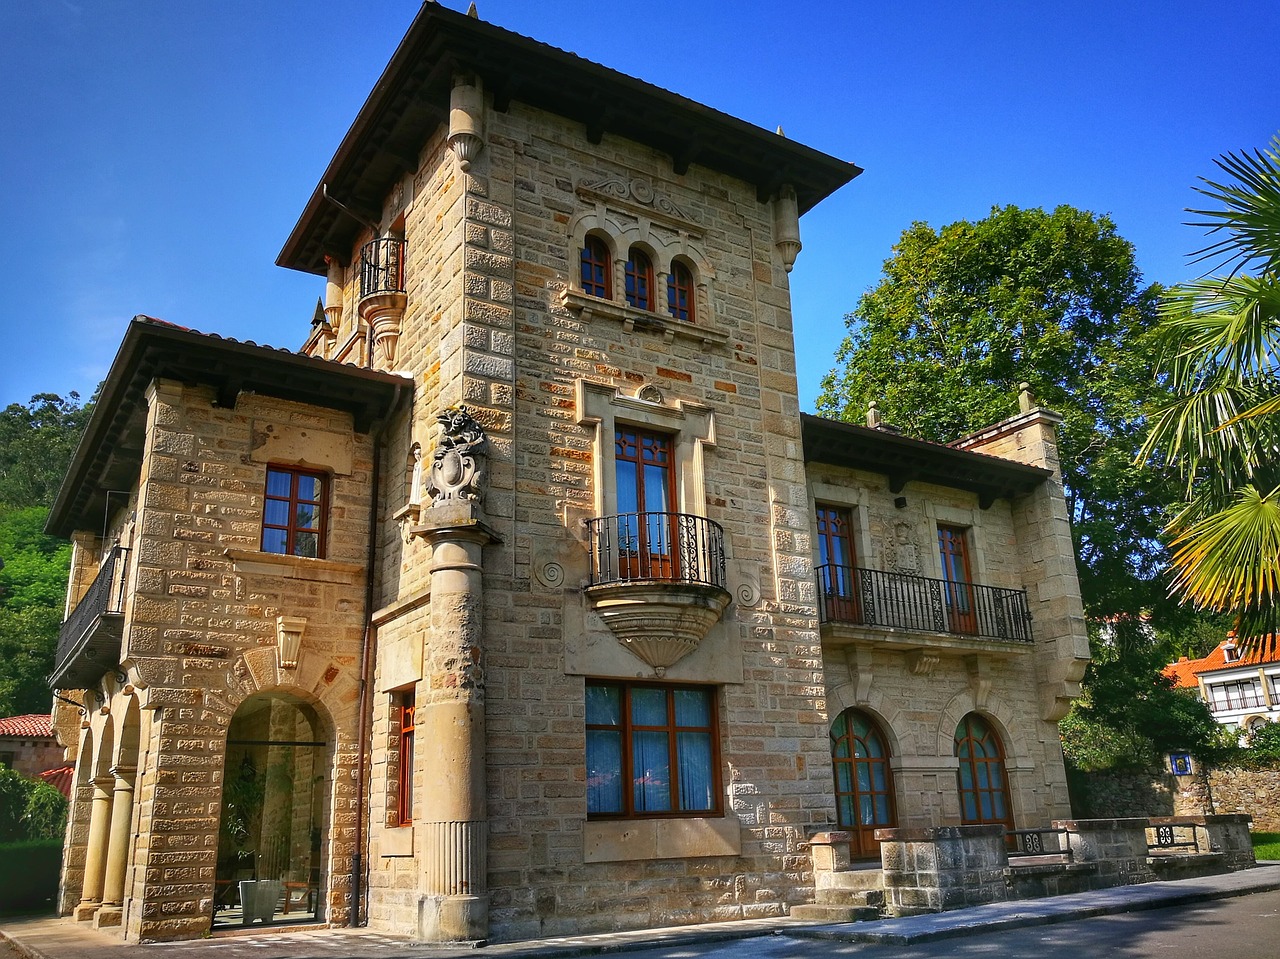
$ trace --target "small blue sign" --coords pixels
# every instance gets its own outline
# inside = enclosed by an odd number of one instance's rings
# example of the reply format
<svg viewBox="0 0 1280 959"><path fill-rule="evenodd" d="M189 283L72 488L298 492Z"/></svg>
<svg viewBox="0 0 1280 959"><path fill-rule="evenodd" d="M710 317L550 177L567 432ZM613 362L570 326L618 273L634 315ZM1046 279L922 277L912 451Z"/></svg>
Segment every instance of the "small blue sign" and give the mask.
<svg viewBox="0 0 1280 959"><path fill-rule="evenodd" d="M1172 773L1176 776L1188 776L1192 774L1192 765L1190 753L1172 753L1170 756L1170 762Z"/></svg>

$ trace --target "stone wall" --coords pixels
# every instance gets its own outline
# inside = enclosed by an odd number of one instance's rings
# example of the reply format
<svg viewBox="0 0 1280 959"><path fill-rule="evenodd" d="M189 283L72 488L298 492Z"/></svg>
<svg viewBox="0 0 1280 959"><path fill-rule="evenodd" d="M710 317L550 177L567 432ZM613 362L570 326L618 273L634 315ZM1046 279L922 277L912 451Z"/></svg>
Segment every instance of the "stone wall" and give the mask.
<svg viewBox="0 0 1280 959"><path fill-rule="evenodd" d="M1193 775L1176 777L1164 771L1143 771L1071 772L1072 804L1077 814L1093 818L1143 816L1250 815L1254 831L1271 832L1280 831L1280 768L1245 769L1241 768L1215 768L1208 771L1207 782L1204 770L1197 764Z"/></svg>

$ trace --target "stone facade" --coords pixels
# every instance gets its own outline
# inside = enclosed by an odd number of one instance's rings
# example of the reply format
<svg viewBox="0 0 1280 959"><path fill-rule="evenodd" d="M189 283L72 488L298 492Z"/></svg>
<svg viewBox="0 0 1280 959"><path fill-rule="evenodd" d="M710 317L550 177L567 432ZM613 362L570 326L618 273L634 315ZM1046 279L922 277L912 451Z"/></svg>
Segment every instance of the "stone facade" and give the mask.
<svg viewBox="0 0 1280 959"><path fill-rule="evenodd" d="M198 935L265 889L284 911L438 941L501 940L781 915L816 895L808 839L843 824L832 756L832 725L842 716L875 723L886 747L894 824L941 827L967 818L956 730L979 728L1003 783L998 820L1032 825L1069 812L1055 724L1088 658L1049 413L1033 408L957 450L800 416L787 274L798 251L798 214L852 177L857 168L428 3L367 109L386 120L353 126L324 190L357 206L326 204L318 191L280 260L326 277L326 301L300 356L137 324L108 383L88 444L137 450L133 475L101 455L77 459L51 523L78 536L72 598L90 602L98 564L117 544L126 548L120 653L87 693L62 908L140 939ZM996 637L952 619L916 627L832 620L815 585L821 506L847 511L865 575L888 574L893 595L947 596L951 617L994 590ZM283 556L268 547L271 469L321 478L328 492L319 553ZM286 748L295 783L274 814L275 847L240 812ZM475 42L525 58L521 82L464 63ZM963 538L971 572L958 585L936 550L941 526ZM655 110L691 137L688 156L644 123ZM589 113L604 88L636 108L610 121ZM585 288L582 250L604 249L600 287ZM628 441L646 450L635 473L622 469ZM180 339L192 361L144 345ZM628 283L649 285L651 301L627 300ZM691 316L666 311L669 285ZM302 780L316 784L306 807L295 798ZM417 81L419 95L378 99ZM433 49L447 69L412 60ZM93 499L92 486L130 492ZM851 463L851 448L881 452ZM822 430L828 453L809 450Z"/></svg>

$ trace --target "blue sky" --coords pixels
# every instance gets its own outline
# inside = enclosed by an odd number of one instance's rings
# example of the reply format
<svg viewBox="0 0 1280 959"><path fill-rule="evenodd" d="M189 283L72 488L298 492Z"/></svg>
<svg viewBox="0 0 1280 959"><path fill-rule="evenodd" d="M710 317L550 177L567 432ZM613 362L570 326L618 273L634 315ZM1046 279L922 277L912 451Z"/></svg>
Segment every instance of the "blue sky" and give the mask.
<svg viewBox="0 0 1280 959"><path fill-rule="evenodd" d="M1272 0L1091 2L860 0L697 2L593 0L479 0L481 17L633 75L859 164L866 172L802 220L803 250L792 275L802 406L810 408L859 295L874 284L897 236L915 219L940 225L985 216L994 203L1052 207L1063 202L1110 215L1134 245L1147 281L1173 282L1196 274L1185 255L1201 238L1183 224L1192 186L1221 152L1264 146L1280 127L1276 50L1280 47L1280 6ZM34 392L90 392L106 372L129 317L142 312L198 329L293 349L302 344L323 280L275 267L274 259L344 133L418 8L414 0L220 0L12 0L0 4L0 179L7 350L0 360L0 404L26 401Z"/></svg>

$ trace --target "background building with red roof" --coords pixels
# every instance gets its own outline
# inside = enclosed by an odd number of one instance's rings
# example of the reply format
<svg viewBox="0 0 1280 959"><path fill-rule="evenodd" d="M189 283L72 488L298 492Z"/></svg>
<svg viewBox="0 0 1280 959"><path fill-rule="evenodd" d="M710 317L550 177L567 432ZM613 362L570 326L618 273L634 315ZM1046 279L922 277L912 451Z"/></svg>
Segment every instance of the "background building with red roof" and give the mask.
<svg viewBox="0 0 1280 959"><path fill-rule="evenodd" d="M1210 707L1218 721L1225 726L1250 730L1265 722L1280 720L1280 651L1274 643L1263 643L1253 650L1243 651L1233 636L1229 636L1205 657L1193 660L1184 656L1164 669L1164 674L1174 680L1177 687L1195 689Z"/></svg>

